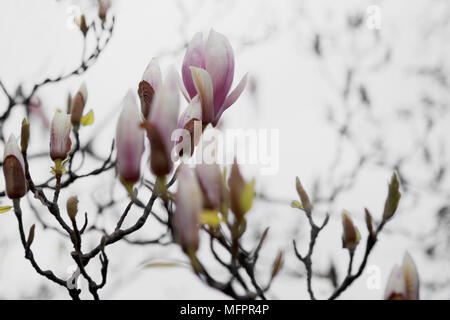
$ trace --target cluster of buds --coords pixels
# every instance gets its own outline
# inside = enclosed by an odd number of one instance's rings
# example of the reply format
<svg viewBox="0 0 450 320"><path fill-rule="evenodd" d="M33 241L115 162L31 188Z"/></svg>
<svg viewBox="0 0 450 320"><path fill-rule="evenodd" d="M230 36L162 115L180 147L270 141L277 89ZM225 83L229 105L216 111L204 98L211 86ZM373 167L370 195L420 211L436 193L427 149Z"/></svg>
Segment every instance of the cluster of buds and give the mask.
<svg viewBox="0 0 450 320"><path fill-rule="evenodd" d="M385 300L419 300L419 278L416 266L413 260L409 254L405 253L403 260L402 266L394 266L388 279L385 292Z"/></svg>
<svg viewBox="0 0 450 320"><path fill-rule="evenodd" d="M246 182L241 175L238 165L234 163L228 179L228 188L224 175L217 164L202 164L195 167L194 172L183 163L178 170L178 188L175 199L176 209L174 213L174 226L177 233L179 242L184 251L190 254L198 249L198 234L200 225L204 224L213 228L217 227L220 223L228 218L228 207L233 212L234 218L233 230L237 238L245 223L244 215L251 209L254 193L254 181Z"/></svg>

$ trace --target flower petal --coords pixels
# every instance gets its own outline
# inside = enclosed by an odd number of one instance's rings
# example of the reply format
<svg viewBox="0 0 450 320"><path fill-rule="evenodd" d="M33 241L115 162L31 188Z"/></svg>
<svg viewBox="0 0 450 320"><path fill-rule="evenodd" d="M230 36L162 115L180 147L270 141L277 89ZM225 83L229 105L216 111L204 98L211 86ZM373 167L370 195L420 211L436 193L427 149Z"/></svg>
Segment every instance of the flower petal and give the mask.
<svg viewBox="0 0 450 320"><path fill-rule="evenodd" d="M196 33L193 38L189 43L184 58L182 68L182 76L185 87L191 99L197 94L197 92L192 79L190 67L196 67L200 68L205 69L205 61L204 57L205 53L205 44L201 33Z"/></svg>
<svg viewBox="0 0 450 320"><path fill-rule="evenodd" d="M247 82L248 74L245 74L244 76L236 87L227 97L224 102L219 111L215 116L214 127L218 122L224 111L228 109L239 97L242 93L246 86Z"/></svg>
<svg viewBox="0 0 450 320"><path fill-rule="evenodd" d="M416 266L414 262L408 252L406 252L403 260L402 267L405 285L405 291L406 299L411 300L419 300L419 277Z"/></svg>
<svg viewBox="0 0 450 320"><path fill-rule="evenodd" d="M202 105L202 118L203 122L208 123L212 122L214 119L213 93L213 88L210 76L206 70L194 67L191 67L192 78L198 93L198 95Z"/></svg>
<svg viewBox="0 0 450 320"><path fill-rule="evenodd" d="M205 65L206 69L210 75L212 81L214 92L213 91L214 101L214 108L215 114L218 112L224 101L231 87L234 74L234 57L233 50L227 38L223 35L211 29L205 47Z"/></svg>

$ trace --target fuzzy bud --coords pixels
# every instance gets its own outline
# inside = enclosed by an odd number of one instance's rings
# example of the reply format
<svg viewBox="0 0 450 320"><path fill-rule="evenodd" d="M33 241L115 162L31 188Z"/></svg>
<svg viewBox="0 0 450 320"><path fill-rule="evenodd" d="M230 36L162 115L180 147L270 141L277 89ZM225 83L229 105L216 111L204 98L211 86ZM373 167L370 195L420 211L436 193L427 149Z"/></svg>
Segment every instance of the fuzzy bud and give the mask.
<svg viewBox="0 0 450 320"><path fill-rule="evenodd" d="M343 248L350 249L348 250L353 251L357 246L360 240L360 235L359 231L356 226L355 227L352 220L347 213L343 212L342 214L343 230L342 243L343 241Z"/></svg>
<svg viewBox="0 0 450 320"><path fill-rule="evenodd" d="M6 191L6 195L11 199L16 199L20 198L24 196L26 192L26 187L25 168L24 159L21 153L14 135L11 135L5 147L4 153L3 164L3 170L5 179Z"/></svg>
<svg viewBox="0 0 450 320"><path fill-rule="evenodd" d="M22 122L21 131L21 152L24 153L27 151L29 141L30 133L30 125L26 118L24 118Z"/></svg>
<svg viewBox="0 0 450 320"><path fill-rule="evenodd" d="M69 217L72 221L74 221L78 211L78 200L77 196L71 196L67 201L66 205L67 213Z"/></svg>

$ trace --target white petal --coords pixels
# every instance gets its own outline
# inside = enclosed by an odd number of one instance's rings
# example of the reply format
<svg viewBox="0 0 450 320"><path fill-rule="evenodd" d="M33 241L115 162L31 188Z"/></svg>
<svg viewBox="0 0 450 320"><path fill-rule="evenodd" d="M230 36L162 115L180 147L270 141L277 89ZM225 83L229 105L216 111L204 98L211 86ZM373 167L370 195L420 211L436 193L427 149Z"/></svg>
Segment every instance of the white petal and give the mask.
<svg viewBox="0 0 450 320"><path fill-rule="evenodd" d="M213 88L210 76L206 70L194 67L191 67L192 78L199 97L202 104L202 118L205 123L211 123L214 119L213 91Z"/></svg>

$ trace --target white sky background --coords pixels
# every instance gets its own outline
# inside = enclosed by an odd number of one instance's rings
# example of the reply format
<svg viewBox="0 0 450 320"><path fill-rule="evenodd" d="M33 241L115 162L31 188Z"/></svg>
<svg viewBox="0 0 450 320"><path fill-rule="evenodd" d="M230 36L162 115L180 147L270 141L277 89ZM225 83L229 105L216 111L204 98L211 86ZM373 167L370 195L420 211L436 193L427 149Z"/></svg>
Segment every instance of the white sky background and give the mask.
<svg viewBox="0 0 450 320"><path fill-rule="evenodd" d="M440 105L429 114L440 123L427 138L432 154L449 164L449 138L448 93L433 82L417 76L418 68L439 65L449 71L450 7L446 1L405 0L385 1L269 1L254 0L234 1L160 1L116 0L112 7L117 19L113 38L97 63L83 76L45 87L38 92L48 118L58 108L64 108L68 91L75 93L82 81L86 81L89 93L87 109L93 108L96 116L94 126L82 129L81 140L91 136L102 123L106 124L95 145L100 154L107 155L117 120L119 103L129 88L135 89L148 62L155 56L159 57L164 72L171 64L180 72L184 44L198 31L208 32L211 27L226 35L235 49L235 83L248 71L257 85L254 95L247 89L238 101L224 114L223 128L280 129L279 172L272 176L256 177L259 190L273 199L283 200L281 205L258 201L249 215L253 235L271 226L269 241L263 251L260 279L268 279L270 264L279 249L283 249L287 258L282 274L275 281L269 298L307 299L305 281L292 277L292 271L303 272L303 265L294 259L291 241L295 237L304 251L309 232L305 217L289 207L289 201L296 198L294 178L300 176L307 190L312 190L315 181L334 184L340 176L354 167L358 157L350 143L344 143L340 156L344 157L340 168L329 170L339 144L335 130L325 118L331 109L340 123L345 122L341 94L347 68L355 69L355 82L368 87L372 111L359 113L364 106L353 96L347 102L347 109L357 114L351 125L359 149L372 150L376 139L383 140L390 163L403 156L415 160L405 168L413 179L413 191L401 203L398 214L381 237L368 263L380 267L381 285L380 290L369 290L366 285L367 275L363 275L342 297L352 299L378 299L382 296L386 279L393 264L400 263L405 250L411 251L424 282L444 281L450 277L447 257L431 261L422 253L428 242L437 239L434 230L436 209L448 202L449 198L431 191L424 185L439 164L422 165L416 141L426 129L426 115L420 101L424 95L433 96ZM79 63L82 42L80 32L66 28L68 1L1 0L0 5L0 78L11 92L21 83L26 93L36 81L60 74ZM100 293L101 297L115 299L145 299L226 298L221 294L199 283L191 271L183 268L161 269L144 269L141 264L146 260L185 259L178 248L140 247L117 243L106 250L110 259L109 284ZM341 247L340 211L345 208L350 211L365 238L363 207L369 208L375 217L380 217L392 169L377 165L375 158L359 173L355 185L330 205L319 206L316 216L321 220L326 209L333 217L321 235L313 257L317 272L325 272L331 259L336 263L340 277L346 268L347 254ZM0 215L0 298L34 298L45 293L52 298L67 298L66 291L38 276L22 255L14 214ZM70 241L37 226L34 248L36 257L41 265L63 276L70 264ZM92 209L92 195L102 201L114 181L110 173L100 177L81 181L62 193L60 203L75 193L80 197L80 211ZM346 15L362 13L372 4L380 6L382 22L378 42L374 31L363 26L357 31L349 31ZM34 127L30 149L42 152L48 145L48 134ZM31 173L43 179L49 175L50 158L32 162ZM19 126L23 113L19 106L5 126L4 132L19 135ZM314 282L317 297L324 298L332 292L328 282L318 280ZM104 226L111 227L125 205L105 212ZM316 32L322 35L323 58L318 58L311 49ZM136 238L153 238L157 229L148 226L136 234ZM448 294L423 289L423 298L448 298ZM90 13L95 14L89 1L73 1ZM84 244L88 247L97 243L101 235L95 234ZM35 223L34 216L24 211L26 226ZM399 122L398 113L410 112L408 121ZM379 67L387 53L391 59L387 67ZM248 178L258 171L249 166L245 173ZM129 222L139 216L136 209L129 217ZM125 197L116 182L117 196ZM447 191L450 187L448 179L443 184ZM6 103L1 95L0 108ZM211 270L222 270L213 264Z"/></svg>

